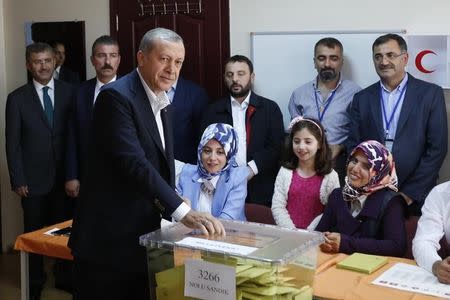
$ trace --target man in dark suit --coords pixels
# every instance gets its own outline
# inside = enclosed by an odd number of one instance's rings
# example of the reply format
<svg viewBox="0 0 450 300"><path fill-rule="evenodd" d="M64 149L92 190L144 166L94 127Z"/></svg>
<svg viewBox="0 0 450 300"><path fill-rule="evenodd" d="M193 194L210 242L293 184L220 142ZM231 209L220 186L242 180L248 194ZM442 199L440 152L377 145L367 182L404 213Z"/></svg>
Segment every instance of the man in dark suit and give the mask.
<svg viewBox="0 0 450 300"><path fill-rule="evenodd" d="M89 139L92 119L93 107L101 88L105 85L116 80L117 72L120 62L119 46L117 41L109 36L104 36L98 37L93 44L92 49L91 62L96 71L96 77L84 82L79 86L72 103L72 107L68 125L67 147L66 154L66 177L65 188L67 195L73 198L78 196L81 175L84 170L84 163L86 159L88 141Z"/></svg>
<svg viewBox="0 0 450 300"><path fill-rule="evenodd" d="M55 64L53 49L48 44L36 43L26 47L26 65L33 78L32 82L20 87L8 95L6 107L6 150L11 186L14 192L21 197L24 219L24 231L29 232L39 229L47 225L62 221L71 217L71 203L66 199L63 188L64 172L63 166L65 146L66 124L72 92L72 86L64 82L54 80L52 76ZM38 298L45 279L41 256L30 255L30 291L32 297Z"/></svg>
<svg viewBox="0 0 450 300"><path fill-rule="evenodd" d="M138 68L127 75L108 85L100 92L95 105L85 174L81 187L69 243L74 257L74 299L149 299L149 281L145 248L139 245L139 236L160 228L161 210L176 220L191 228L199 228L204 234L225 233L222 224L209 214L195 212L174 192L174 168L171 108L165 92L170 88L177 79L185 56L184 44L180 36L173 31L162 28L156 28L146 33L142 39L137 56Z"/></svg>
<svg viewBox="0 0 450 300"><path fill-rule="evenodd" d="M54 49L55 55L55 60L56 64L53 76L56 79L70 83L75 85L79 84L80 80L79 74L78 74L65 66L64 65L65 60L66 56L66 52L65 45L60 41L53 41L51 44Z"/></svg>
<svg viewBox="0 0 450 300"><path fill-rule="evenodd" d="M206 91L200 86L189 80L179 77L178 81L167 91L167 94L171 103L173 115L177 117L177 126L173 126L174 148L174 156L177 160L188 163L195 164L197 163L197 148L201 134L200 129L202 116L209 103L208 97Z"/></svg>
<svg viewBox="0 0 450 300"><path fill-rule="evenodd" d="M214 123L226 123L232 125L238 133L239 140L237 157L236 161L240 165L248 165L249 171L248 192L246 202L256 203L271 206L275 178L279 169L279 161L284 134L282 114L278 105L273 101L260 96L251 91L255 75L252 63L247 57L240 55L235 55L228 60L225 67L224 80L230 94L212 104L205 113L202 128Z"/></svg>
<svg viewBox="0 0 450 300"><path fill-rule="evenodd" d="M351 121L351 127L346 145L348 153L359 143L366 140L376 140L386 145L393 154L399 182L399 190L409 205L409 212L415 215L420 215L420 209L428 193L436 183L439 171L447 152L447 116L442 87L415 78L405 71L408 60L407 46L405 41L401 36L394 34L387 34L376 39L372 47L375 69L380 77L380 81L355 94L353 102L349 109Z"/></svg>

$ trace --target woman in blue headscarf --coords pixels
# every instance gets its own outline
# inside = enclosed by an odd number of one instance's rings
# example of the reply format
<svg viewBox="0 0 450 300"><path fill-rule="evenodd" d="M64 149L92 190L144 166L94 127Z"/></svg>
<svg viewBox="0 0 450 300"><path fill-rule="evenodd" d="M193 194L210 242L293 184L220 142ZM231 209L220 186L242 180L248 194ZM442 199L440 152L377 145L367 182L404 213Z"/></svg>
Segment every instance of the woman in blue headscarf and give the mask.
<svg viewBox="0 0 450 300"><path fill-rule="evenodd" d="M226 219L245 220L244 208L247 191L247 181L248 171L246 167L238 167L235 161L238 143L236 132L231 125L220 123L210 124L205 130L198 147L198 152L197 165L186 164L182 169L177 186L178 193L183 197L191 201L192 208L198 211L211 213L215 217Z"/></svg>

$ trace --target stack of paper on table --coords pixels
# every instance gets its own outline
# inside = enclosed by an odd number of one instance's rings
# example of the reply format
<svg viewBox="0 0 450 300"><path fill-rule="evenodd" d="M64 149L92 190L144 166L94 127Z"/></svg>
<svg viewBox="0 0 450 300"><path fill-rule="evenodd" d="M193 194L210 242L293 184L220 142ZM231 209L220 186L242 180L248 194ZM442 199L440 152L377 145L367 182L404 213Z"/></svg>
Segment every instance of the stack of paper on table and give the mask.
<svg viewBox="0 0 450 300"><path fill-rule="evenodd" d="M337 268L346 269L364 273L370 274L384 265L388 262L388 258L380 256L358 253L354 253L343 260L336 265Z"/></svg>

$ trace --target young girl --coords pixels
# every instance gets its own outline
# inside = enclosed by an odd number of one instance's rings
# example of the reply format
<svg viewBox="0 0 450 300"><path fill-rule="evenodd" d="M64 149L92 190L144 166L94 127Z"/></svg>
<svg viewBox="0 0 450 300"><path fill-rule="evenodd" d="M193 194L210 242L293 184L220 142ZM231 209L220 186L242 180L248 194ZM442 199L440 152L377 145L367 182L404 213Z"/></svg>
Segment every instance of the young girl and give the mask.
<svg viewBox="0 0 450 300"><path fill-rule="evenodd" d="M304 118L300 116L293 119L289 127L290 128L289 143L286 149L286 155L276 179L274 193L272 200L272 212L277 225L289 228L299 228L306 229L313 220L316 221L308 228L313 229L320 219L314 220L318 216L323 212L325 203L326 205L329 195L334 189L339 187L339 181L337 173L332 168L331 151L327 142L324 130L320 123L314 119Z"/></svg>
<svg viewBox="0 0 450 300"><path fill-rule="evenodd" d="M191 201L191 206L196 210L202 212L208 212L217 218L241 220L245 220L244 206L247 193L247 182L248 172L247 167L238 167L235 161L236 157L238 141L236 132L231 125L220 123L210 124L205 130L198 147L198 160L197 165L186 164L182 169L177 186L178 193L185 198Z"/></svg>

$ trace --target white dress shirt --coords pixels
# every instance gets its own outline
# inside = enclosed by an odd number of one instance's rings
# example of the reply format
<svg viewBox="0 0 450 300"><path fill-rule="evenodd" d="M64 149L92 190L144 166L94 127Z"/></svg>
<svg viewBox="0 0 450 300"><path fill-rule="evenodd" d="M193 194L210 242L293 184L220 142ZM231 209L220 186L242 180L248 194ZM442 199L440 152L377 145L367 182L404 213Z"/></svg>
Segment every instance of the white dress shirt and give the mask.
<svg viewBox="0 0 450 300"><path fill-rule="evenodd" d="M230 96L233 122L233 127L236 131L238 136L238 150L236 156L236 161L239 166L244 166L248 165L252 170L255 175L258 174L258 169L254 160L247 163L247 146L246 123L246 111L248 107L250 99L251 91L249 93L242 103L239 103L234 97Z"/></svg>
<svg viewBox="0 0 450 300"><path fill-rule="evenodd" d="M101 89L105 84L105 83L101 82L97 77L96 82L96 84L94 92L94 96L93 103L95 103L97 97ZM117 77L118 76L114 76L110 81L106 83L107 85L108 84L115 81Z"/></svg>
<svg viewBox="0 0 450 300"><path fill-rule="evenodd" d="M53 78L55 79L59 79L60 69L61 69L61 65L56 68L55 69L53 73Z"/></svg>
<svg viewBox="0 0 450 300"><path fill-rule="evenodd" d="M54 108L54 79L52 78L45 86L41 84L35 80L33 78L33 84L36 91L40 100L42 107L45 111L43 96L43 88L46 86L49 87L48 92L48 94L50 98L52 103L52 107Z"/></svg>
<svg viewBox="0 0 450 300"><path fill-rule="evenodd" d="M414 258L419 266L431 272L434 262L442 260L437 252L440 248L439 242L445 234L446 241L450 241L450 182L445 182L433 188L425 200L422 210L422 215L419 220L416 234L414 238L412 247Z"/></svg>
<svg viewBox="0 0 450 300"><path fill-rule="evenodd" d="M165 108L170 103L165 92L161 93L158 96L152 91L143 78L137 67L137 72L139 76L145 91L150 103L157 125L162 144L165 150L165 142L163 126L161 116L161 110ZM185 217L190 210L190 208L187 204L183 202L171 215L174 220L179 221Z"/></svg>

